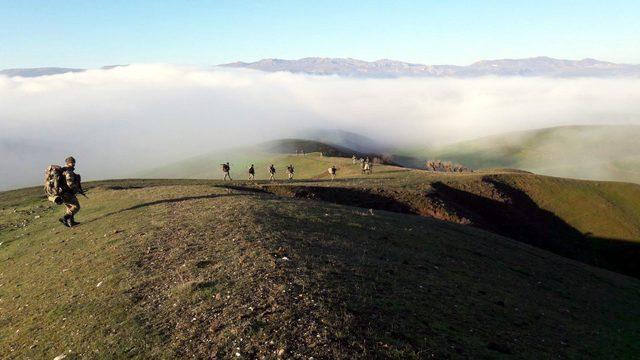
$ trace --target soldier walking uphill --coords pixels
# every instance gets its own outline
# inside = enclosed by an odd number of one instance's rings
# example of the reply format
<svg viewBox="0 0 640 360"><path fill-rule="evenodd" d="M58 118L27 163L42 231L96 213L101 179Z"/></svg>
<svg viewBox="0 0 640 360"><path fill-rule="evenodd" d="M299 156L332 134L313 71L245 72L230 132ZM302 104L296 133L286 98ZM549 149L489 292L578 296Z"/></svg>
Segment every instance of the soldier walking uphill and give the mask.
<svg viewBox="0 0 640 360"><path fill-rule="evenodd" d="M271 164L269 168L269 173L270 175L269 180L274 182L275 178L276 169L273 164Z"/></svg>
<svg viewBox="0 0 640 360"><path fill-rule="evenodd" d="M333 166L329 168L328 171L331 177L331 181L333 181L335 179L337 171L337 167L336 169L335 165L331 165Z"/></svg>
<svg viewBox="0 0 640 360"><path fill-rule="evenodd" d="M230 175L230 166L228 161L227 163L221 164L222 170L224 174L223 180L227 180L227 177L229 180L233 180L232 179Z"/></svg>
<svg viewBox="0 0 640 360"><path fill-rule="evenodd" d="M251 164L251 165L248 170L249 176L248 180L255 180L255 171L254 164Z"/></svg>
<svg viewBox="0 0 640 360"><path fill-rule="evenodd" d="M75 173L75 166L76 160L72 157L68 157L65 161L65 166L61 167L57 165L51 165L45 170L44 189L49 200L59 205L65 205L65 215L58 220L65 226L70 227L77 225L74 216L80 211L80 205L76 195L80 194L86 197L81 185L81 179L80 175Z"/></svg>
<svg viewBox="0 0 640 360"><path fill-rule="evenodd" d="M295 170L293 165L291 163L288 167L287 165L288 179L289 180L293 180L294 172Z"/></svg>

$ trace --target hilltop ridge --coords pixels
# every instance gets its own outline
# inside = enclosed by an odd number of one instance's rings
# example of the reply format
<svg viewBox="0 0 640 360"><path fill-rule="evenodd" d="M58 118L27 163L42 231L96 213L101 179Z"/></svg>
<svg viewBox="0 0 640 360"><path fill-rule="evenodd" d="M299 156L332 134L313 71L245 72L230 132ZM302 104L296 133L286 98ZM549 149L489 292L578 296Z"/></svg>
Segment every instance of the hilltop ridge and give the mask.
<svg viewBox="0 0 640 360"><path fill-rule="evenodd" d="M400 213L285 197L232 187L246 182L191 180L121 180L88 184L91 199L83 202L82 225L71 229L50 228L59 210L43 202L38 188L0 193L2 212L0 232L0 296L4 299L0 316L0 353L21 357L59 356L147 358L151 357L328 358L342 359L452 357L456 358L513 356L522 358L573 357L628 357L640 351L635 337L640 330L640 281L583 264L473 227ZM387 171L370 180L373 187L386 183ZM345 186L350 182L320 182L319 186ZM396 176L422 176L427 174L401 171Z"/></svg>

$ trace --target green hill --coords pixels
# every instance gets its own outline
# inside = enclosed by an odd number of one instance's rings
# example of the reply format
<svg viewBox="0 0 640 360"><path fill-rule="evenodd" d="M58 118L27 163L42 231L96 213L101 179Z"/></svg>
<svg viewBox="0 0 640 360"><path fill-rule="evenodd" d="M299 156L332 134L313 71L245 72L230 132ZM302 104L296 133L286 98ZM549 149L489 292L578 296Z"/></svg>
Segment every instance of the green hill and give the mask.
<svg viewBox="0 0 640 360"><path fill-rule="evenodd" d="M379 166L371 176L362 176L349 159L314 156L305 157L300 173L317 174L330 162L340 163L339 180L304 179L293 182L182 180L127 180L88 183L90 200L82 199L81 225L68 230L56 222L62 210L45 201L39 187L0 193L0 353L13 358L52 358L63 353L77 358L277 358L423 358L492 358L510 355L519 358L633 358L640 350L640 280L584 264L611 267L619 246L640 242L640 185L570 180L512 172L441 174ZM613 270L632 273L629 258L617 259L628 266ZM551 252L575 258L579 263Z"/></svg>
<svg viewBox="0 0 640 360"><path fill-rule="evenodd" d="M186 178L190 179L223 178L221 167L222 162L230 162L232 177L245 179L248 175L247 170L250 165L254 164L256 171L256 179L269 179L268 168L270 164L274 164L277 170L277 177L286 178L286 167L291 163L296 169L296 177L303 178L319 178L326 177L327 169L333 165L340 167L352 164L351 156L374 158L380 156L372 153L363 153L341 146L309 140L295 139L282 139L261 144L254 146L214 152L191 158L175 163L142 172L136 175L143 178ZM346 170L351 171L351 167L345 168Z"/></svg>
<svg viewBox="0 0 640 360"><path fill-rule="evenodd" d="M640 126L577 126L559 127L503 134L454 144L438 148L405 151L401 152L412 157L408 159L400 157L396 160L406 165L424 167L423 160L430 158L438 158L462 163L473 168L516 168L547 175L586 179L640 182L640 149L637 145L640 134Z"/></svg>

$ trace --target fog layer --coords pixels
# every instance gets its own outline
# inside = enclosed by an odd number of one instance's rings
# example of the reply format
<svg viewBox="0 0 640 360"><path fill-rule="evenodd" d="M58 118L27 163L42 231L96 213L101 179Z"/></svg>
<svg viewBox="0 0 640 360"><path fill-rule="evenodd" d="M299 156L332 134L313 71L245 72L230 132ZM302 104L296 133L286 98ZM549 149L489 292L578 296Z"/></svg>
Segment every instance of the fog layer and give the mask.
<svg viewBox="0 0 640 360"><path fill-rule="evenodd" d="M289 136L313 128L347 130L398 146L430 146L503 132L561 125L586 124L640 124L640 82L637 78L617 79L576 78L570 79L499 77L468 79L428 78L366 79L313 76L285 73L265 73L248 70L221 68L208 69L151 64L32 78L0 77L0 189L39 184L44 167L51 163L61 163L68 154L78 158L78 170L88 179L121 177L163 164L225 147L238 146Z"/></svg>

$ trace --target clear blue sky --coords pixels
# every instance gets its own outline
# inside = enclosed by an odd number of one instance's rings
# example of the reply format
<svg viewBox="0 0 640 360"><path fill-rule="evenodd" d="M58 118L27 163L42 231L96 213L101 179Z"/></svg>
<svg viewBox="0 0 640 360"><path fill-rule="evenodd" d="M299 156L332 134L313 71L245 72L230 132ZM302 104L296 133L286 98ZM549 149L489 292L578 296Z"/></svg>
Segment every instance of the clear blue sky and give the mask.
<svg viewBox="0 0 640 360"><path fill-rule="evenodd" d="M418 1L238 1L208 1L114 0L106 1L0 0L0 68L50 66L84 67L147 62L205 65L236 61L251 61L271 57L290 59L311 56L360 58L366 60L385 58L432 64L466 64L482 59L525 57L541 55L574 59L589 57L619 62L640 63L640 1L636 0L555 0L454 1L450 0Z"/></svg>

